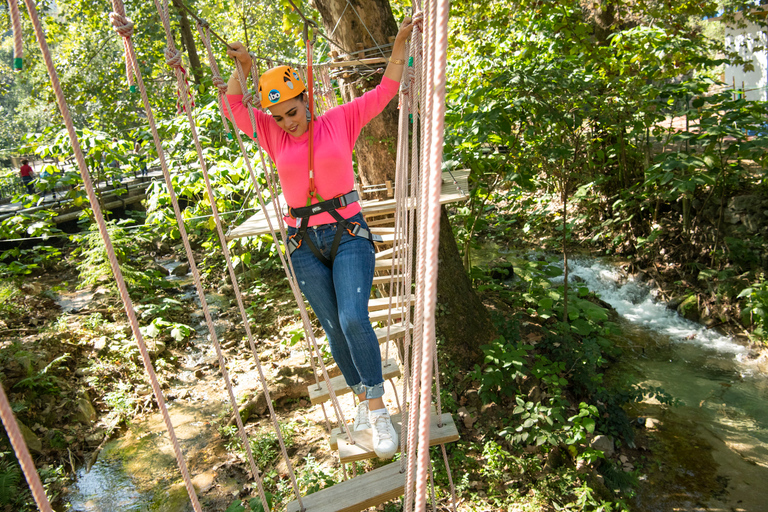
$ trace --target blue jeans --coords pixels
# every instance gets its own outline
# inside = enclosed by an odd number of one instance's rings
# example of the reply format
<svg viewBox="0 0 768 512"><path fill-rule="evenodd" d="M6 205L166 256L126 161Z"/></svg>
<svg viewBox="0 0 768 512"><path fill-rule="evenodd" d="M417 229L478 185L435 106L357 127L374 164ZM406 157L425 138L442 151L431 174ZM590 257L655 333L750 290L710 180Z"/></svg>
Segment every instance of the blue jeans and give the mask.
<svg viewBox="0 0 768 512"><path fill-rule="evenodd" d="M374 271L375 260L373 243L366 239L354 236L345 230L339 245L332 270L325 266L312 252L306 243L310 240L326 258L330 258L331 249L338 226L334 223L309 227L299 248L294 251L291 258L300 288L317 316L327 336L332 354L347 383L356 394L364 393L367 399L382 397L384 393L380 347L369 318L368 309ZM368 228L361 213L347 220L360 223L362 227ZM288 227L288 236L297 233L296 228Z"/></svg>

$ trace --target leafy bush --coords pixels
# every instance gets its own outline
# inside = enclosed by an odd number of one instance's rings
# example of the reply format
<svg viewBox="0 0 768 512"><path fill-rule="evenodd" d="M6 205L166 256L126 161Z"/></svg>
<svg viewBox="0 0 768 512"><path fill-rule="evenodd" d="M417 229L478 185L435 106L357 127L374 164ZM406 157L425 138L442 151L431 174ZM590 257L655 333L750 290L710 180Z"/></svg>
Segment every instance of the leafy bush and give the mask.
<svg viewBox="0 0 768 512"><path fill-rule="evenodd" d="M765 344L767 334L766 329L766 325L768 318L768 284L762 272L755 283L751 286L746 288L739 293L738 298L745 298L745 306L744 311L750 315L751 322L754 326L752 333L753 338Z"/></svg>

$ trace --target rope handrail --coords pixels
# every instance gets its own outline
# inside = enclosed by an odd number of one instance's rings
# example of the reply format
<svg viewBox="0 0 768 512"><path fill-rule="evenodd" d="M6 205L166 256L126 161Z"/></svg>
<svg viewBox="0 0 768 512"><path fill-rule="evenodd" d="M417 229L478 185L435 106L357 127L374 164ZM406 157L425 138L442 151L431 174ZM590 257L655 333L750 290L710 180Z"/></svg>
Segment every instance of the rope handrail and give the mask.
<svg viewBox="0 0 768 512"><path fill-rule="evenodd" d="M256 464L239 412L237 401L232 388L225 361L214 325L199 273L184 224L184 220L172 182L164 151L159 136L146 89L139 67L133 67L135 73L147 118L156 148L160 159L161 167L174 211L194 282L209 333L210 338L216 353L221 373L226 385L231 406L237 419L238 430L243 444L253 477L256 481L260 496L266 507L267 503L259 470ZM110 19L116 27L122 23L121 19L125 17L125 10L122 0L113 0L113 6L116 12L111 14ZM125 34L126 48L129 58L126 62L136 62L134 47L129 34Z"/></svg>
<svg viewBox="0 0 768 512"><path fill-rule="evenodd" d="M36 8L33 0L25 0L55 95L80 171L86 191L96 219L99 231L104 242L110 265L116 280L119 293L129 320L130 327L138 343L141 357L166 426L181 473L195 512L202 511L174 430L157 377L154 371L147 348L140 330L135 311L113 247L85 160L58 76Z"/></svg>

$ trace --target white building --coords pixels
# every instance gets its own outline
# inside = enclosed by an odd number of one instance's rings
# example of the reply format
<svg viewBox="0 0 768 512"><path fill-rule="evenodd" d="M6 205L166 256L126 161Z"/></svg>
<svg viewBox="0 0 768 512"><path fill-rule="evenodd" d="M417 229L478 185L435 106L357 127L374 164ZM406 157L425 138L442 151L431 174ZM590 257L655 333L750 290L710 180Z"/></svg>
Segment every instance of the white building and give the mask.
<svg viewBox="0 0 768 512"><path fill-rule="evenodd" d="M725 45L729 50L736 51L747 61L751 60L754 70L744 71L744 66L726 64L724 72L724 81L727 85L734 86L738 90L744 90L746 99L753 101L768 101L768 38L766 34L766 30L752 21L746 23L744 27L725 26ZM768 5L764 4L752 12L765 18L768 13ZM737 16L739 24L744 24L743 18Z"/></svg>

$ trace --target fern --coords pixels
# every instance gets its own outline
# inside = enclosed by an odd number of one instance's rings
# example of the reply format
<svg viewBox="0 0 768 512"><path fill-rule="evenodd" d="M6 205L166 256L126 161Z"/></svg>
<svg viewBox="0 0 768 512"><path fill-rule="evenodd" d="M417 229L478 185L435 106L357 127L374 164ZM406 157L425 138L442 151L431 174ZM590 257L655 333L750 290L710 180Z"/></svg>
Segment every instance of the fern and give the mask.
<svg viewBox="0 0 768 512"><path fill-rule="evenodd" d="M21 481L22 473L20 468L14 460L10 460L6 458L6 454L0 454L0 505L11 505L17 497L19 491L18 487Z"/></svg>

